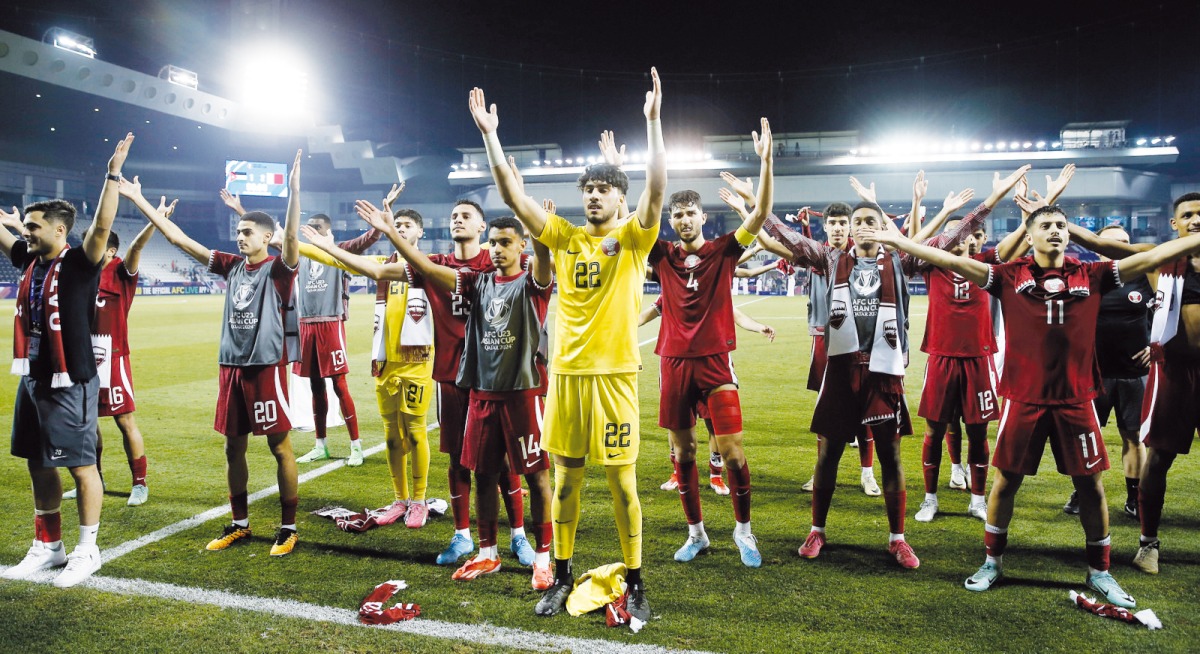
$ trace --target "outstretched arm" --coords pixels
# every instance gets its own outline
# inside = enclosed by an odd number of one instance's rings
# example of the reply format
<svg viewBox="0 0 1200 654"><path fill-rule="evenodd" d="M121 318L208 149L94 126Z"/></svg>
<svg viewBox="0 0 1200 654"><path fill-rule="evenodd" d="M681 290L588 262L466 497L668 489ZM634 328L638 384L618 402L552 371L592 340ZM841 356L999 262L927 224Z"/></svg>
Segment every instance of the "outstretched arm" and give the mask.
<svg viewBox="0 0 1200 654"><path fill-rule="evenodd" d="M969 188L957 194L950 193L943 204L943 208L932 220L925 222L915 236L911 236L912 240L919 242L924 242L938 233L950 216L957 212L974 197L974 190Z"/></svg>
<svg viewBox="0 0 1200 654"><path fill-rule="evenodd" d="M171 243L200 263L206 266L210 263L212 251L187 235L183 230L161 213L142 196L140 180L135 176L132 181L122 179L118 186L118 190L121 196L131 200L142 213L164 236Z"/></svg>
<svg viewBox="0 0 1200 654"><path fill-rule="evenodd" d="M752 234L757 235L760 231L763 223L767 216L771 214L773 207L773 165L774 149L772 145L772 133L767 118L763 117L761 121L761 137L758 133L752 132L752 137L756 152L760 157L760 182L757 196L750 215L743 222L743 229Z"/></svg>
<svg viewBox="0 0 1200 654"><path fill-rule="evenodd" d="M19 237L19 235L23 233L24 227L22 223L19 209L13 205L11 214L0 209L0 226L5 228L0 230L0 250L2 250L5 258L10 258L12 249ZM18 234L14 235L10 230L15 230Z"/></svg>
<svg viewBox="0 0 1200 654"><path fill-rule="evenodd" d="M547 215L540 205L532 198L526 195L513 175L504 155L497 133L498 123L498 116L495 103L488 107L483 90L477 87L470 92L469 107L473 118L482 135L490 167L499 192L504 201L535 238L541 235L547 220Z"/></svg>
<svg viewBox="0 0 1200 654"><path fill-rule="evenodd" d="M140 257L143 249L156 232L158 230L151 221L139 232L129 247L123 260L124 269L132 275L138 273L140 266ZM159 206L155 210L165 218L169 220L173 214L178 200L175 200L168 204L165 196L161 196Z"/></svg>
<svg viewBox="0 0 1200 654"><path fill-rule="evenodd" d="M641 313L639 316L639 321L638 326L640 327L657 318L661 315L657 303L650 303Z"/></svg>
<svg viewBox="0 0 1200 654"><path fill-rule="evenodd" d="M299 264L299 242L298 233L300 222L300 176L302 151L298 149L289 178L289 193L281 252L282 259L287 266L294 269Z"/></svg>
<svg viewBox="0 0 1200 654"><path fill-rule="evenodd" d="M98 264L104 257L111 228L119 202L118 182L114 178L120 178L121 169L128 155L129 149L134 139L134 135L130 132L117 145L107 167L108 172L97 208L96 214L83 239L83 248L91 264Z"/></svg>
<svg viewBox="0 0 1200 654"><path fill-rule="evenodd" d="M1111 259L1122 259L1141 252L1146 252L1154 248L1153 244L1145 243L1133 244L1120 242L1113 239L1103 238L1083 227L1068 221L1068 230L1071 240L1086 249Z"/></svg>
<svg viewBox="0 0 1200 654"><path fill-rule="evenodd" d="M775 341L776 332L772 327L755 320L734 306L733 315L735 324L745 330L761 334L767 338L769 342Z"/></svg>
<svg viewBox="0 0 1200 654"><path fill-rule="evenodd" d="M637 218L644 229L656 229L660 222L667 182L666 159L660 116L662 94L660 80L656 69L652 68L650 73L653 86L652 90L647 92L644 111L647 121L647 134L648 142L646 172L646 186L637 205Z"/></svg>
<svg viewBox="0 0 1200 654"><path fill-rule="evenodd" d="M980 286L986 286L990 273L990 266L970 258L954 255L944 250L917 243L906 237L896 229L885 229L877 231L863 231L861 238L889 246L929 262L936 266L954 271Z"/></svg>
<svg viewBox="0 0 1200 654"><path fill-rule="evenodd" d="M777 268L777 264L773 262L773 263L751 268L735 268L734 273L734 277L739 278L751 278L759 276Z"/></svg>
<svg viewBox="0 0 1200 654"><path fill-rule="evenodd" d="M1122 281L1127 282L1155 271L1164 264L1184 256L1193 255L1200 253L1200 233L1185 237L1173 239L1157 246L1150 250L1133 254L1117 262L1118 267Z"/></svg>
<svg viewBox="0 0 1200 654"><path fill-rule="evenodd" d="M623 143L618 150L616 144L614 134L611 130L607 130L602 133L598 144L600 148L602 157L605 163L619 168L623 166L625 158L625 146ZM624 220L629 213L627 198L622 196L618 206L618 220ZM553 209L545 209L550 213L554 213Z"/></svg>

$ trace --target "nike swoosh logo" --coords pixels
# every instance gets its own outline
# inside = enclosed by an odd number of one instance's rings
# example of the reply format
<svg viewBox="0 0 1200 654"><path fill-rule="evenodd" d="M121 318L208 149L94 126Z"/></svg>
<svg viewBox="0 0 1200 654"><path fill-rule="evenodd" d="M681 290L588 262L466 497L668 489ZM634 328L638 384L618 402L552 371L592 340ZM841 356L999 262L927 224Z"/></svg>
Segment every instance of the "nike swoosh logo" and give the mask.
<svg viewBox="0 0 1200 654"><path fill-rule="evenodd" d="M747 495L749 495L749 491L738 491L737 494L738 497L743 497Z"/></svg>
<svg viewBox="0 0 1200 654"><path fill-rule="evenodd" d="M555 520L554 523L557 524L571 524L575 522L575 521L570 520L566 521Z"/></svg>
<svg viewBox="0 0 1200 654"><path fill-rule="evenodd" d="M572 251L568 248L566 254L570 255L574 255L581 254L581 251Z"/></svg>
<svg viewBox="0 0 1200 654"><path fill-rule="evenodd" d="M55 456L51 455L50 460L58 460L65 459L66 455L59 456Z"/></svg>
<svg viewBox="0 0 1200 654"><path fill-rule="evenodd" d="M276 422L272 422L272 423L262 426L261 429L265 430L273 427L277 424L279 424Z"/></svg>
<svg viewBox="0 0 1200 654"><path fill-rule="evenodd" d="M622 455L620 454L622 453L608 453L606 458L615 458Z"/></svg>
<svg viewBox="0 0 1200 654"><path fill-rule="evenodd" d="M1098 460L1088 464L1086 464L1085 468L1090 469L1099 463L1100 463L1100 460Z"/></svg>

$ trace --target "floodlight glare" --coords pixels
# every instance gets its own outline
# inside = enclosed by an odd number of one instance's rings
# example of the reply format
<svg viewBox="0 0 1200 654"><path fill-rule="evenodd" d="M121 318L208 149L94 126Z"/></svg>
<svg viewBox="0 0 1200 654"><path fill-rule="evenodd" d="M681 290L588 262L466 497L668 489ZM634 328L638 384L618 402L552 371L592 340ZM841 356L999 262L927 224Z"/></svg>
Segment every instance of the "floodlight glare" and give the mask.
<svg viewBox="0 0 1200 654"><path fill-rule="evenodd" d="M1165 142L1166 144L1170 144L1175 140L1175 136L1169 136L1165 138Z"/></svg>
<svg viewBox="0 0 1200 654"><path fill-rule="evenodd" d="M1160 143L1162 139L1159 137L1154 137L1151 141L1151 145L1156 145Z"/></svg>
<svg viewBox="0 0 1200 654"><path fill-rule="evenodd" d="M1014 141L1009 144L1010 149L1018 149L1020 146L1020 142L1016 141Z"/></svg>
<svg viewBox="0 0 1200 654"><path fill-rule="evenodd" d="M42 41L61 49L76 53L89 58L95 58L94 39L60 28L52 27L44 35Z"/></svg>
<svg viewBox="0 0 1200 654"><path fill-rule="evenodd" d="M978 151L980 150L982 146L979 142L972 142L969 148L973 151Z"/></svg>
<svg viewBox="0 0 1200 654"><path fill-rule="evenodd" d="M1062 147L1062 143L1059 141L1054 141L1051 145L1052 145L1052 147L1057 149Z"/></svg>
<svg viewBox="0 0 1200 654"><path fill-rule="evenodd" d="M174 84L194 89L198 89L198 76L195 72L171 65L167 65L160 69L158 77L166 80Z"/></svg>
<svg viewBox="0 0 1200 654"><path fill-rule="evenodd" d="M1147 142L1147 138L1140 138L1136 140L1136 145L1140 146L1144 146Z"/></svg>
<svg viewBox="0 0 1200 654"><path fill-rule="evenodd" d="M309 95L309 77L302 60L290 50L280 45L263 45L239 52L233 58L236 97L248 123L247 127L269 131L286 131L310 126L315 123L312 99Z"/></svg>
<svg viewBox="0 0 1200 654"><path fill-rule="evenodd" d="M996 145L996 149L999 150L1003 150L1007 149L1007 143L1003 142L998 142Z"/></svg>
<svg viewBox="0 0 1200 654"><path fill-rule="evenodd" d="M1027 141L1022 144L1023 149L1028 149L1032 147L1033 146L1032 142Z"/></svg>
<svg viewBox="0 0 1200 654"><path fill-rule="evenodd" d="M535 167L539 167L541 164L541 162L537 160L533 160L532 165Z"/></svg>
<svg viewBox="0 0 1200 654"><path fill-rule="evenodd" d="M1042 149L1046 147L1046 142L1044 141L1039 141L1035 144L1038 149Z"/></svg>
<svg viewBox="0 0 1200 654"><path fill-rule="evenodd" d="M988 143L984 145L984 150L988 151L992 151L994 148L993 144L989 143Z"/></svg>
<svg viewBox="0 0 1200 654"><path fill-rule="evenodd" d="M452 164L451 166L452 170L456 170L455 171L459 170L459 165L457 164Z"/></svg>

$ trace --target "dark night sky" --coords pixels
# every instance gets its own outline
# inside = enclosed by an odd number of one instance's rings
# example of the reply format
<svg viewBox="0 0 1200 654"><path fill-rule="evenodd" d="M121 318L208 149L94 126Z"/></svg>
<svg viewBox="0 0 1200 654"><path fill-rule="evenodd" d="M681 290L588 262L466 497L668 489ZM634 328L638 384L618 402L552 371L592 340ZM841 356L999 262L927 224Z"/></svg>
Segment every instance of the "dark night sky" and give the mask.
<svg viewBox="0 0 1200 654"><path fill-rule="evenodd" d="M282 2L280 35L300 47L322 94L326 120L343 124L349 138L371 138L385 155L435 154L480 143L465 106L468 88L480 84L500 107L501 133L506 143L559 142L571 153L590 153L599 130L612 127L635 147L642 141L641 100L649 65L657 65L664 79L664 123L669 144L697 144L703 134L748 132L761 114L769 117L776 132L858 129L866 140L900 129L962 139L1053 138L1063 123L1080 120L1132 119L1131 135L1175 134L1188 162L1200 138L1194 111L1200 104L1200 51L1193 42L1200 24L1200 4L1194 2L1116 3L833 2L823 3L608 2L595 4L551 2L498 3L289 0ZM152 74L168 61L198 71L202 89L222 95L232 51L234 1L35 2L15 0L0 8L0 27L34 38L55 24L95 37L99 58ZM4 103L0 116L14 133L44 134L38 121L62 119L22 103ZM54 111L68 112L90 102L65 94ZM120 130L115 123L93 126L106 131Z"/></svg>

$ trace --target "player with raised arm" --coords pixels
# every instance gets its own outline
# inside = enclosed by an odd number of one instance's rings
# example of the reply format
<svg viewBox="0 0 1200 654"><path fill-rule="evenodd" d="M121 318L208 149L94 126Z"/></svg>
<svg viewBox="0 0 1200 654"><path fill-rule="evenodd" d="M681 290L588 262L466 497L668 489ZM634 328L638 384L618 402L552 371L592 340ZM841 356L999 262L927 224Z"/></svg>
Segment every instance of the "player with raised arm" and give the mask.
<svg viewBox="0 0 1200 654"><path fill-rule="evenodd" d="M1070 475L1080 498L1081 522L1086 536L1087 585L1113 604L1130 608L1136 603L1118 584L1109 571L1108 511L1100 475L1110 466L1092 401L1103 388L1095 358L1096 323L1102 294L1182 257L1200 252L1200 233L1178 239L1118 261L1084 263L1065 255L1069 241L1068 220L1060 207L1017 199L1029 216L1024 222L1034 255L1001 265L991 265L964 257L956 257L890 233L873 235L877 239L963 276L1001 299L1009 347L999 393L1005 397L993 462L997 471L988 502L988 519L985 528L986 561L964 584L968 590L985 591L1002 577L1002 563L1017 490L1027 474L1035 474L1048 439L1060 473Z"/></svg>
<svg viewBox="0 0 1200 654"><path fill-rule="evenodd" d="M326 379L330 379L350 436L350 454L347 460L349 466L362 466L363 460L356 410L347 382L349 367L346 349L345 322L348 317L349 293L349 273L311 259L298 270L296 286L300 319L300 359L294 368L299 376L308 379L311 391L315 433L315 441L313 449L297 459L297 463L309 463L329 459L326 421L329 408ZM380 234L373 229L353 239L339 243L339 247L359 255L378 241ZM323 234L331 233L332 223L328 215L319 213L309 217L307 224ZM223 202L240 217L246 213L238 197L222 189L220 193ZM393 186L385 203L390 204L403 189L403 184Z"/></svg>
<svg viewBox="0 0 1200 654"><path fill-rule="evenodd" d="M252 536L248 518L248 468L246 456L250 433L264 436L276 462L282 517L269 554L276 557L291 554L298 541L296 522L298 484L296 463L289 435L291 425L287 391L287 363L298 355L298 329L291 300L299 262L300 170L302 152L298 150L289 175L289 195L280 257L271 255L268 248L277 223L263 212L249 212L240 217L236 230L239 255L211 250L185 234L181 229L157 211L140 195L140 189L127 191L130 198L171 243L228 280L218 357L220 374L214 429L225 436L226 474L233 521L205 548L211 551L223 550Z"/></svg>
<svg viewBox="0 0 1200 654"><path fill-rule="evenodd" d="M669 222L680 238L677 244L658 239L650 251L649 262L662 286L662 321L655 351L661 357L659 426L669 430L675 454L680 496L688 526L688 538L675 555L676 561L688 562L711 544L702 520L696 459L695 406L702 402L707 405L719 451L729 471L736 523L733 538L744 566L760 567L762 559L750 526L750 471L742 445L741 406L729 356L735 345L732 297L729 290L739 258L753 241L772 207L773 184L771 134L768 121L762 118L762 134L753 133L755 149L761 159L761 183L755 209L736 231L707 242L702 229L707 218L696 191L681 191L672 195L668 203Z"/></svg>
<svg viewBox="0 0 1200 654"><path fill-rule="evenodd" d="M52 581L59 588L75 586L101 568L101 555L96 543L104 489L95 463L99 381L90 332L108 239L119 201L117 183L134 137L131 132L118 143L108 163L106 177L95 216L77 249L66 241L75 223L76 208L61 198L26 205L23 222L15 206L12 213L0 211L0 250L21 273L15 308L12 374L20 375L12 415L11 454L27 460L33 495L35 537L24 559L1 574L6 579L24 579L39 571L67 565ZM59 467L67 467L79 490L77 500L80 536L76 548L68 557L61 536L62 490ZM20 229L21 240L8 229Z"/></svg>
<svg viewBox="0 0 1200 654"><path fill-rule="evenodd" d="M644 108L648 131L647 183L633 216L620 223L617 210L628 190L628 177L617 167L606 164L590 165L579 178L586 218L585 226L574 226L526 196L506 162L496 131L499 123L495 105L487 107L482 89L471 90L469 108L484 139L488 158L500 195L533 236L552 250L559 288L550 383L541 447L555 456L555 491L553 500L555 579L536 606L536 614L547 616L561 612L575 583L571 565L579 516L584 467L588 458L605 467L627 574L628 612L643 622L651 618L642 575L642 514L637 492L635 465L640 444L637 375L641 365L636 334L647 255L657 239L666 184L666 164L660 119L661 93L657 70L651 69L653 90L647 93Z"/></svg>
<svg viewBox="0 0 1200 654"><path fill-rule="evenodd" d="M866 430L873 431L884 479L884 495L889 527L889 551L903 568L917 568L920 562L904 537L906 495L898 439L911 431L902 378L907 360L907 285L904 277L915 270L917 260L881 249L877 235L899 233L876 204L865 201L853 209L851 224L854 247L848 252L819 243L789 229L772 216L765 227L776 242L790 252L798 265L820 267L831 283L825 300L830 308L826 342L828 361L812 422L812 430L821 435L814 474L813 527L798 553L805 558L817 558L826 542L826 520L836 481L837 465L847 441ZM959 225L935 238L935 247L949 249L961 243L1028 169L1024 167L1001 181L997 174L991 195Z"/></svg>

